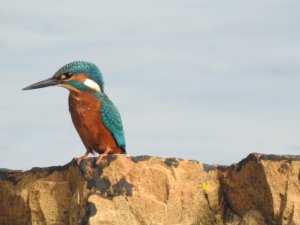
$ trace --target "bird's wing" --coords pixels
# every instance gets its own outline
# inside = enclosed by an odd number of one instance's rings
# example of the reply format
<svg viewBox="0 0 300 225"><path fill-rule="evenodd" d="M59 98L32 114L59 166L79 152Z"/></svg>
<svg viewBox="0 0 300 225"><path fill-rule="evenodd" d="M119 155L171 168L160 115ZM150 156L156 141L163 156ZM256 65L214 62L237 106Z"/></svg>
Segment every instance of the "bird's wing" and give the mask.
<svg viewBox="0 0 300 225"><path fill-rule="evenodd" d="M118 145L125 151L126 145L125 140L123 127L121 117L119 112L115 105L110 100L107 96L102 96L101 99L101 113L102 119L106 128L111 132L116 140Z"/></svg>

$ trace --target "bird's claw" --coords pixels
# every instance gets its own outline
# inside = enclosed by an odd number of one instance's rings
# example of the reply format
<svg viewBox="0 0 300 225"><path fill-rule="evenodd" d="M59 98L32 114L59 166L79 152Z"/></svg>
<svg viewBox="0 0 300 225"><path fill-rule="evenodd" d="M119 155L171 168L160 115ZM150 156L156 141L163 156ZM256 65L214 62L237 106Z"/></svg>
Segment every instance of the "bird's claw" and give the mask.
<svg viewBox="0 0 300 225"><path fill-rule="evenodd" d="M103 154L102 152L101 156L100 154L96 161L96 165L100 165L103 161L109 154L110 152L111 154L112 150L110 147L107 147L107 148Z"/></svg>
<svg viewBox="0 0 300 225"><path fill-rule="evenodd" d="M103 161L103 160L109 155L104 153L102 154L98 157L96 161L96 165L100 165Z"/></svg>
<svg viewBox="0 0 300 225"><path fill-rule="evenodd" d="M81 161L89 158L88 155L84 155L78 158L76 158L76 161L78 165L80 165Z"/></svg>

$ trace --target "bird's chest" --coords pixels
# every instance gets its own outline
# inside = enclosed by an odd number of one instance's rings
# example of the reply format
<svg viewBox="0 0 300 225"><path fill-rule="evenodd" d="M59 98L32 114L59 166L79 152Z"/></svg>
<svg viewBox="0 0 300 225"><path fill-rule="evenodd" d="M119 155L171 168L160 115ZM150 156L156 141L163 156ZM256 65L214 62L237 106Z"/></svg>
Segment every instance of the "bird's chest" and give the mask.
<svg viewBox="0 0 300 225"><path fill-rule="evenodd" d="M78 119L82 122L87 122L90 120L95 121L100 118L100 101L97 100L92 94L88 93L74 93L76 94L71 93L69 97L69 109L72 116L73 117Z"/></svg>
<svg viewBox="0 0 300 225"><path fill-rule="evenodd" d="M93 144L99 144L94 142L98 141L99 134L101 131L101 126L103 123L101 118L100 111L101 103L97 100L93 94L87 93L70 93L69 98L69 108L71 115L73 123L81 138L85 143L89 145Z"/></svg>
<svg viewBox="0 0 300 225"><path fill-rule="evenodd" d="M100 103L92 99L93 98L87 95L86 97L82 96L70 96L69 101L69 107L70 111L74 116L82 118L89 118L97 111L98 117L99 115Z"/></svg>

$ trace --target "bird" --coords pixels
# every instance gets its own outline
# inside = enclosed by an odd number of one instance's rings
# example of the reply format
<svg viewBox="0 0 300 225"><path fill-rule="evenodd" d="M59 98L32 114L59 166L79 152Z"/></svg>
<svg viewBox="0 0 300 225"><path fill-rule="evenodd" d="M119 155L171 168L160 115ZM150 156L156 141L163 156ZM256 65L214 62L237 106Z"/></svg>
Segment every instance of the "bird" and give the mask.
<svg viewBox="0 0 300 225"><path fill-rule="evenodd" d="M86 149L87 150L83 156L76 158L77 164L80 165L81 161L89 158L89 154L99 153L99 155L96 160L96 164L101 164L106 157L111 154L126 154L126 147L124 131L120 114L117 108L104 91L104 82L102 74L97 66L93 63L85 61L74 61L63 66L49 78L23 88L23 90L29 90L53 86L58 86L66 88L69 92L68 103L72 121Z"/></svg>

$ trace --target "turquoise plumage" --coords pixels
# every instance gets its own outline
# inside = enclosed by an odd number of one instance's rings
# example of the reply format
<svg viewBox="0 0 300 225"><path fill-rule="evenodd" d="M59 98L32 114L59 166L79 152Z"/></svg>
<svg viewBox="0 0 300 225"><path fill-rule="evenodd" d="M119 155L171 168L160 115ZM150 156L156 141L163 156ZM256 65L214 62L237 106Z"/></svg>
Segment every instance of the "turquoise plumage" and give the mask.
<svg viewBox="0 0 300 225"><path fill-rule="evenodd" d="M106 128L112 133L118 144L124 151L125 154L126 152L126 146L124 132L121 117L119 112L115 105L110 100L105 94L97 94L97 100L98 98L100 102L101 100L101 112L102 119Z"/></svg>
<svg viewBox="0 0 300 225"><path fill-rule="evenodd" d="M74 73L83 73L88 74L90 78L94 80L100 86L103 91L104 89L104 83L103 76L101 72L98 67L94 64L89 62L83 61L75 61L70 63L69 63L60 68L55 74Z"/></svg>

